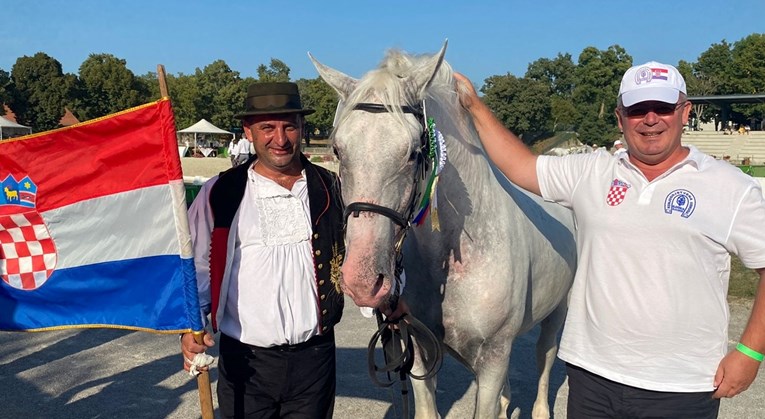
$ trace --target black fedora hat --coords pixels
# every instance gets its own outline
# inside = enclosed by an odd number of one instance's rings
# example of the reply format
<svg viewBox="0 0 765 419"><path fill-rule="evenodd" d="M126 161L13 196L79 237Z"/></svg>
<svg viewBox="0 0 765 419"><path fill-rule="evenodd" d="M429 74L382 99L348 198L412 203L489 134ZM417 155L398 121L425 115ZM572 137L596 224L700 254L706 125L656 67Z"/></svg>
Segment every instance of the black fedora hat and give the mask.
<svg viewBox="0 0 765 419"><path fill-rule="evenodd" d="M299 113L305 115L309 115L316 111L312 109L303 109L297 84L290 82L266 82L262 83L256 83L249 85L245 102L245 111L234 115L235 118L241 119L247 116L269 114Z"/></svg>

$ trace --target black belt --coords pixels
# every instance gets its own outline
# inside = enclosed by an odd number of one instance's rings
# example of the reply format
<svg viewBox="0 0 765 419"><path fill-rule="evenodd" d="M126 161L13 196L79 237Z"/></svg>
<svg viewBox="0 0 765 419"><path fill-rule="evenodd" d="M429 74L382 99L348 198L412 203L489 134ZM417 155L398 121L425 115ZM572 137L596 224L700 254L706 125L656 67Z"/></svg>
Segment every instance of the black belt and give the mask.
<svg viewBox="0 0 765 419"><path fill-rule="evenodd" d="M251 351L270 351L293 352L299 351L329 342L334 342L334 331L333 329L322 335L315 336L304 342L290 345L291 344L285 344L268 347L261 347L247 344L222 333L220 334L221 345L226 340L226 344L236 347L245 348Z"/></svg>

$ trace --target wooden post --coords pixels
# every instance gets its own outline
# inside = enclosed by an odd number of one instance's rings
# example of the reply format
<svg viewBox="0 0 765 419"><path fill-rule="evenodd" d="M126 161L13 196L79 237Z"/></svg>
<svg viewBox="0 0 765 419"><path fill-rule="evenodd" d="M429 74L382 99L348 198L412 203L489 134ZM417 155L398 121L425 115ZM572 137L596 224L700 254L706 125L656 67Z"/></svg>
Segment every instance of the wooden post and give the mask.
<svg viewBox="0 0 765 419"><path fill-rule="evenodd" d="M203 371L197 376L198 390L200 401L200 406L203 419L214 419L211 387L209 377L209 371ZM159 82L161 97L169 97L169 94L166 81L164 66L160 63L157 67L157 74ZM197 344L203 344L204 331L196 331L192 333Z"/></svg>
<svg viewBox="0 0 765 419"><path fill-rule="evenodd" d="M161 97L169 97L169 94L165 74L165 70L163 64L157 64L157 74L159 82L160 89L160 93Z"/></svg>
<svg viewBox="0 0 765 419"><path fill-rule="evenodd" d="M197 377L198 389L200 401L200 406L203 419L214 419L211 386L209 378L209 370L204 370ZM200 332L193 332L194 339L199 344L203 344L204 331Z"/></svg>

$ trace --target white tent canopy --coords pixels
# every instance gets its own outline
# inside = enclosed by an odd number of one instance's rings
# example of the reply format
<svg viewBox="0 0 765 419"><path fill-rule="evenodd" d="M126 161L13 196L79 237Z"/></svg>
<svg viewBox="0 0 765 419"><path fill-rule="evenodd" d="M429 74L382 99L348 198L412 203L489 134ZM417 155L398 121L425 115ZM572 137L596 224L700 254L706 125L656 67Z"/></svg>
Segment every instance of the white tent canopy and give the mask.
<svg viewBox="0 0 765 419"><path fill-rule="evenodd" d="M217 127L205 119L201 119L200 121L184 129L178 131L179 134L193 134L194 138L194 148L197 149L197 140L199 134L227 135L231 135L233 140L235 136L234 133L221 129ZM208 154L211 149L206 147L202 147L203 153L208 150ZM182 156L184 155L186 150L180 150Z"/></svg>
<svg viewBox="0 0 765 419"><path fill-rule="evenodd" d="M233 133L219 128L214 125L205 119L201 119L201 120L185 129L179 131L177 132L184 133L199 133L222 134L226 134L233 135Z"/></svg>
<svg viewBox="0 0 765 419"><path fill-rule="evenodd" d="M15 123L1 116L0 117L0 139L6 138L10 138L11 134L15 136L20 133L23 134L32 134L32 129L30 127Z"/></svg>

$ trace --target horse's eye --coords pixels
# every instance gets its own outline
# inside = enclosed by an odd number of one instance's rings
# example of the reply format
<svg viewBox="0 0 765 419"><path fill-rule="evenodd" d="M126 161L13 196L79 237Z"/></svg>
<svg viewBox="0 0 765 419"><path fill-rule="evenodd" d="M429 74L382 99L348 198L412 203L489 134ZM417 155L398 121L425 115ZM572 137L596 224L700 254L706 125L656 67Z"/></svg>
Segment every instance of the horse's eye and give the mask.
<svg viewBox="0 0 765 419"><path fill-rule="evenodd" d="M419 149L414 151L413 150L409 157L409 161L415 161L418 157L420 153Z"/></svg>

